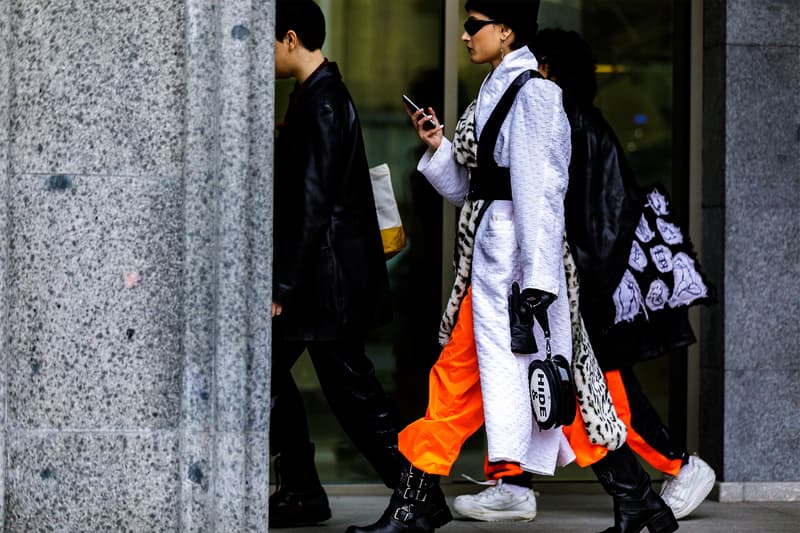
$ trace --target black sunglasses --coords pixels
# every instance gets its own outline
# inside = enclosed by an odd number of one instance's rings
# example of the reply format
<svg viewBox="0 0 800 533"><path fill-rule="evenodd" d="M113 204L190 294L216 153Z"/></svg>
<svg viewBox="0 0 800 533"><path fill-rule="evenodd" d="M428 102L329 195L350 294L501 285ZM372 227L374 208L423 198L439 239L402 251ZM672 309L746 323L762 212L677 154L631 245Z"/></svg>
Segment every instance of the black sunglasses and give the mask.
<svg viewBox="0 0 800 533"><path fill-rule="evenodd" d="M487 19L489 20L480 20L472 18L468 18L464 23L464 28L469 36L473 36L481 30L485 26L491 24L497 24L496 20Z"/></svg>

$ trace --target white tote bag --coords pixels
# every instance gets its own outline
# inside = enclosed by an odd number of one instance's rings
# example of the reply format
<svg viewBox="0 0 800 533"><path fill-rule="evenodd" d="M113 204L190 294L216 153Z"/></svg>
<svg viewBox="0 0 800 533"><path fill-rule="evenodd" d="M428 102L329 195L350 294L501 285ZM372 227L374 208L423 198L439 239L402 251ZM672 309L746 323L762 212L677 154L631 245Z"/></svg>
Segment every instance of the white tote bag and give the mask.
<svg viewBox="0 0 800 533"><path fill-rule="evenodd" d="M392 185L390 171L388 164L384 163L369 169L376 208L378 223L381 233L385 257L389 259L398 253L405 247L406 239Z"/></svg>

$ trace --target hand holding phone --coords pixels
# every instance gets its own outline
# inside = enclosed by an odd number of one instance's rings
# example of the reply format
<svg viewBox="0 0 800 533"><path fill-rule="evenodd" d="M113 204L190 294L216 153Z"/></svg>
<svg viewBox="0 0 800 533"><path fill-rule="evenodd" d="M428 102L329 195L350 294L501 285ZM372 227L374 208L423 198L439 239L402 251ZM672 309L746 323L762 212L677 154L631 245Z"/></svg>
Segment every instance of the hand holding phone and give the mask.
<svg viewBox="0 0 800 533"><path fill-rule="evenodd" d="M424 110L415 104L407 95L403 94L402 97L404 103L409 110L412 114L421 111L423 117L427 119L423 124L423 129L428 131L437 127L431 116L427 114Z"/></svg>

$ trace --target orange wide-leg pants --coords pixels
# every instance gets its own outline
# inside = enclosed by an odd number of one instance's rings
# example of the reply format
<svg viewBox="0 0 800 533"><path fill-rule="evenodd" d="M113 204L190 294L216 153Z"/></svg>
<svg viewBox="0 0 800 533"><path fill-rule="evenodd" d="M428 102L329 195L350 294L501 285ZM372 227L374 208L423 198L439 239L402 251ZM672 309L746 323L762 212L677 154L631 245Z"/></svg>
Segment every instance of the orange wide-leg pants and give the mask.
<svg viewBox="0 0 800 533"><path fill-rule="evenodd" d="M458 317L449 341L444 347L429 376L429 402L425 417L413 422L400 432L398 439L399 450L412 465L428 473L447 476L459 455L463 443L483 425L484 419L479 370L474 336L470 287L462 302Z"/></svg>
<svg viewBox="0 0 800 533"><path fill-rule="evenodd" d="M627 437L626 441L632 450L654 468L666 474L676 476L680 470L682 463L681 459L670 459L650 445L633 427L631 422L632 418L631 408L621 375L618 370L604 372L610 395L618 416L626 426L627 432ZM576 462L583 467L590 466L606 456L607 451L604 447L592 444L589 440L588 436L579 413L571 426L565 426L563 430L576 456Z"/></svg>
<svg viewBox="0 0 800 533"><path fill-rule="evenodd" d="M464 442L483 425L484 419L479 370L473 328L470 288L462 301L458 318L451 335L429 375L429 402L425 417L413 422L400 432L398 439L399 450L415 467L432 474L447 476L459 455ZM618 415L627 428L627 442L631 449L656 469L673 476L678 474L682 464L681 459L669 459L650 445L631 426L631 407L619 370L605 372L611 398ZM583 467L589 466L604 458L608 451L605 447L591 443L578 410L574 422L563 430L576 456L576 462ZM487 458L484 469L488 479L518 475L523 472L518 464L505 462L489 463Z"/></svg>

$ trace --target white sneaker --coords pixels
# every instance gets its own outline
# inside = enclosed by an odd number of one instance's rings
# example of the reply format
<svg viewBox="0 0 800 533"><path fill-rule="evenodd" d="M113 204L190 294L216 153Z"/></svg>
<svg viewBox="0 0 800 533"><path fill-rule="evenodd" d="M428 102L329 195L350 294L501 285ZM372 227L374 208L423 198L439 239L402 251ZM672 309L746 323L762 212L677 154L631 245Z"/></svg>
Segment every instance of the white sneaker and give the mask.
<svg viewBox="0 0 800 533"><path fill-rule="evenodd" d="M707 497L714 485L716 478L715 473L709 465L697 456L690 456L688 463L681 468L677 476L668 476L665 480L662 487L661 496L667 505L671 508L676 519L684 518L696 509Z"/></svg>
<svg viewBox="0 0 800 533"><path fill-rule="evenodd" d="M455 518L469 518L481 521L532 521L536 517L537 511L535 496L533 490L519 487L525 491L510 490L504 485L501 479L494 485L477 494L457 496L454 501Z"/></svg>

